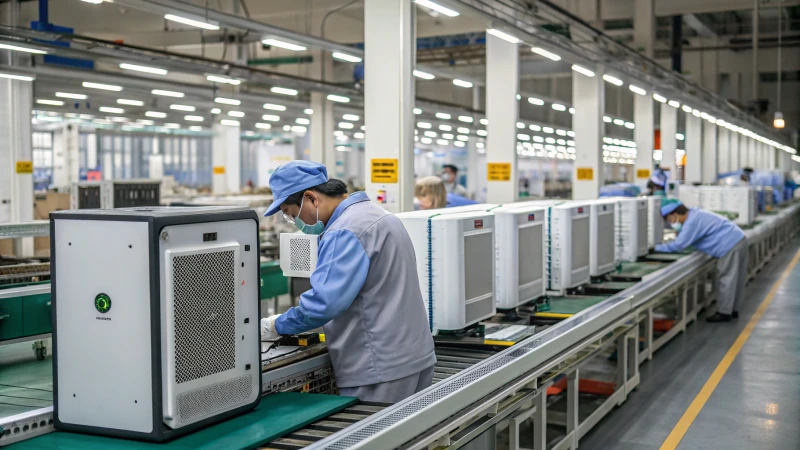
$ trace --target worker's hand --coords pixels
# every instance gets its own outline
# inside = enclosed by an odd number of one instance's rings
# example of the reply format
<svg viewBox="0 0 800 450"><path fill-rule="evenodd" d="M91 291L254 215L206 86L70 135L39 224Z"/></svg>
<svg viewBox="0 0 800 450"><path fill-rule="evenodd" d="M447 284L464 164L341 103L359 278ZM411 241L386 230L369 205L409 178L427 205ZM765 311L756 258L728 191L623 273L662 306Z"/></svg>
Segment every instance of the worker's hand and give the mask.
<svg viewBox="0 0 800 450"><path fill-rule="evenodd" d="M260 324L260 334L262 340L273 340L278 338L280 336L276 330L275 325L276 320L280 315L274 315L269 317L261 319Z"/></svg>

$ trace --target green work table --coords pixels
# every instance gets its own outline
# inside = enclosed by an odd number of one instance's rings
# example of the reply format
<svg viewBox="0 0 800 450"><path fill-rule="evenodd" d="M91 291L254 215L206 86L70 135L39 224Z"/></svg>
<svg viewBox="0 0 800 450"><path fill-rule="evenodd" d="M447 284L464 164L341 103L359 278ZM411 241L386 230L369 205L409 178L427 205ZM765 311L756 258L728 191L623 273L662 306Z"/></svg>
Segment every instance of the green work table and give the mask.
<svg viewBox="0 0 800 450"><path fill-rule="evenodd" d="M106 437L59 431L8 446L9 450L123 450L141 450L150 449L173 450L218 450L253 449L300 429L312 423L329 416L357 403L357 398L320 394L298 393L277 393L263 397L260 403L253 411L205 428L190 434L165 443L151 443Z"/></svg>
<svg viewBox="0 0 800 450"><path fill-rule="evenodd" d="M548 319L563 319L568 318L607 299L607 296L568 296L564 297L550 296L550 309L546 311L536 312L533 317Z"/></svg>

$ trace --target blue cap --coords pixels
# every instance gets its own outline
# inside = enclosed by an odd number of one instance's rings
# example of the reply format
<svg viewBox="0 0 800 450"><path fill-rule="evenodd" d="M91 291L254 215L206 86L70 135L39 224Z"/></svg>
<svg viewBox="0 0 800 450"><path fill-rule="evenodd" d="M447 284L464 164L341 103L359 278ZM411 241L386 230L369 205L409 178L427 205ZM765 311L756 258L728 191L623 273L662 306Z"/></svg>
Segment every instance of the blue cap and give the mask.
<svg viewBox="0 0 800 450"><path fill-rule="evenodd" d="M264 216L270 216L279 211L281 205L291 195L324 183L328 181L327 168L323 165L315 162L302 160L295 160L278 167L272 174L269 180L269 185L273 194L274 200L265 213Z"/></svg>
<svg viewBox="0 0 800 450"><path fill-rule="evenodd" d="M662 169L657 169L653 174L650 179L651 182L661 187L665 187L667 183L667 176Z"/></svg>
<svg viewBox="0 0 800 450"><path fill-rule="evenodd" d="M680 206L682 206L682 202L675 200L669 199L664 201L661 208L661 213L662 217L665 217L672 213Z"/></svg>

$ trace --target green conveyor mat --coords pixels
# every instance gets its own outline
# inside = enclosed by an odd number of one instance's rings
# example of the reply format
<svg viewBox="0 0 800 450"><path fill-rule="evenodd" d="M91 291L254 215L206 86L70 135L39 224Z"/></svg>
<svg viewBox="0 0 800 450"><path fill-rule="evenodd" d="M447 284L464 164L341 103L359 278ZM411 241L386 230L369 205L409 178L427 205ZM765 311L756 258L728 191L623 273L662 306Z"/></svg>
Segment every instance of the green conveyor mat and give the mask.
<svg viewBox="0 0 800 450"><path fill-rule="evenodd" d="M38 361L34 356L31 342L0 346L0 417L6 417L34 410L45 407L52 406L52 360L49 355L44 361Z"/></svg>
<svg viewBox="0 0 800 450"><path fill-rule="evenodd" d="M611 274L611 278L618 280L621 279L639 279L664 267L666 264L655 262L625 262L620 265L617 271Z"/></svg>
<svg viewBox="0 0 800 450"><path fill-rule="evenodd" d="M603 296L571 296L569 297L550 297L551 310L540 312L536 312L533 316L544 318L567 318L593 306L598 303L603 301L609 297Z"/></svg>
<svg viewBox="0 0 800 450"><path fill-rule="evenodd" d="M170 450L218 450L253 449L351 406L357 402L357 398L321 394L299 393L276 393L263 398L258 406L251 412L165 443L151 443L59 431L38 437L9 446L9 450L123 450L157 449Z"/></svg>
<svg viewBox="0 0 800 450"><path fill-rule="evenodd" d="M686 254L680 253L653 253L646 256L645 259L649 261L669 262L673 262L687 255Z"/></svg>
<svg viewBox="0 0 800 450"><path fill-rule="evenodd" d="M604 282L594 283L584 286L584 292L592 294L612 294L629 288L635 285L637 282L623 281L611 281L609 282Z"/></svg>

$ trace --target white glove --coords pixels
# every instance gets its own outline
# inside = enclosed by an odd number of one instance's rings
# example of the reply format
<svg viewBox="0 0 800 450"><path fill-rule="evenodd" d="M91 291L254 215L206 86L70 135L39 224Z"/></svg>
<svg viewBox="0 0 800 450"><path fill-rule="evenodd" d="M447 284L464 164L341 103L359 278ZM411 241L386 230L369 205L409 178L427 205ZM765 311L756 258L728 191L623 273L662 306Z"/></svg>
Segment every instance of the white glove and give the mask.
<svg viewBox="0 0 800 450"><path fill-rule="evenodd" d="M260 330L261 340L275 340L280 336L276 330L275 325L276 320L280 315L273 315L266 318L261 319L260 324Z"/></svg>

